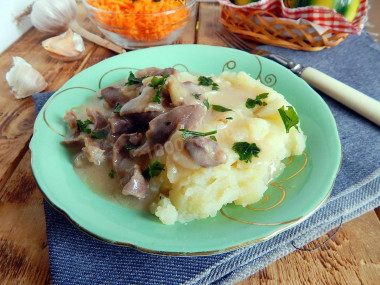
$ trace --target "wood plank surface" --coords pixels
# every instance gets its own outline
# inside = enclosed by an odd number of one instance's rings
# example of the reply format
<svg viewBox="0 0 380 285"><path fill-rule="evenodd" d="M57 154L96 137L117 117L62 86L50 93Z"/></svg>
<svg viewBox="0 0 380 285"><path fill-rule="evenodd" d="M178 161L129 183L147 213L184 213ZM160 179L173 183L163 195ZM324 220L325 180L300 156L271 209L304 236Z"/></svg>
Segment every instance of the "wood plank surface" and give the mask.
<svg viewBox="0 0 380 285"><path fill-rule="evenodd" d="M237 284L242 285L261 284L265 285L280 284L318 284L341 285L345 284L350 285L362 284L373 285L379 284L380 276L380 223L375 213L372 211L342 226L336 235L322 247L310 252L297 250L290 255L286 256L246 279ZM314 248L326 240L329 236L325 235L314 241L304 248Z"/></svg>
<svg viewBox="0 0 380 285"><path fill-rule="evenodd" d="M50 284L48 249L46 237L46 228L44 211L43 206L43 197L34 179L30 165L30 151L27 151L25 155L4 188L0 192L0 284Z"/></svg>
<svg viewBox="0 0 380 285"><path fill-rule="evenodd" d="M35 116L32 98L16 101L8 88L3 75L0 79L0 284L50 284L48 251L46 237L42 195L34 179L30 166L30 152L28 146ZM373 211L342 226L336 236L324 246L311 252L296 251L255 274L240 282L238 285L261 284L378 284L380 279L380 223L374 211ZM49 85L47 90L56 90L68 79L82 70L102 60L114 55L114 53L86 41L86 54L83 61L63 62L50 58L42 49L40 43L46 36L33 29L0 56L0 69L3 74L11 67L11 56L22 56L43 74ZM216 25L218 25L219 7L212 3L199 3L199 12L184 34L176 43L194 43L214 45L224 45L214 32ZM84 10L80 6L79 21L87 28L96 31L85 15ZM313 247L324 241L328 236L323 236L306 247ZM376 7L380 8L379 0ZM200 26L196 29L198 20Z"/></svg>
<svg viewBox="0 0 380 285"><path fill-rule="evenodd" d="M0 189L1 189L28 148L28 143L32 133L35 116L34 111L34 107L32 98L28 98L16 101L5 79L5 74L12 65L12 56L19 56L23 58L42 74L48 83L47 91L56 90L66 82L71 77L83 69L83 65L81 61L66 62L51 58L43 49L40 43L47 36L32 28L18 41L0 55L0 69L4 75L0 77ZM84 10L80 10L79 19L85 26L90 24L89 20L83 20L85 17ZM86 42L86 54L91 54L94 48L94 44ZM105 54L98 61L105 58L109 54ZM13 152L8 152L11 146Z"/></svg>

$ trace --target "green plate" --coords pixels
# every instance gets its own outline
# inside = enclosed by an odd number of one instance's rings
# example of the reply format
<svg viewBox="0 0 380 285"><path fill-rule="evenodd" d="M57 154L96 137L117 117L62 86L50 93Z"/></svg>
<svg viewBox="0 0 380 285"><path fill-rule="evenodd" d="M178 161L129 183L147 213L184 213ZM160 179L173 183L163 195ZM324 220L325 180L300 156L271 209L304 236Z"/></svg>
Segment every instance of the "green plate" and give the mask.
<svg viewBox="0 0 380 285"><path fill-rule="evenodd" d="M324 101L305 82L283 67L267 59L229 48L198 45L173 45L133 51L107 59L83 71L72 78L47 102L37 117L33 136L30 146L32 153L32 169L37 181L47 200L77 226L92 236L108 242L135 247L143 251L162 254L179 255L200 255L221 253L240 247L265 240L297 224L316 211L329 196L339 169L341 160L341 146L334 118ZM245 71L282 94L296 109L299 115L302 129L307 136L307 145L303 155L292 157L285 161L287 165L283 173L269 187L261 201L248 207L227 205L214 217L182 224L164 225L154 215L120 206L94 193L75 173L67 151L60 143L64 139L65 131L63 119L66 110L82 104L97 90L128 76L129 71L151 66L170 67L205 74L219 74L223 71Z"/></svg>

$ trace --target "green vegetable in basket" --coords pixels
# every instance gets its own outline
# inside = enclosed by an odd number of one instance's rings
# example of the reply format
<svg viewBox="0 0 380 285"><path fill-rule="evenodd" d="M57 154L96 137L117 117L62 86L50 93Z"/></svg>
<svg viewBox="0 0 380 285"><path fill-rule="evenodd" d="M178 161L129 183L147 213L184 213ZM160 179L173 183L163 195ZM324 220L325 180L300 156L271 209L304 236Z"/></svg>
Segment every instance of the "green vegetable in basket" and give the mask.
<svg viewBox="0 0 380 285"><path fill-rule="evenodd" d="M286 7L293 8L309 6L323 6L328 8L333 9L337 12L343 15L347 20L352 21L355 17L360 4L360 0L283 0Z"/></svg>

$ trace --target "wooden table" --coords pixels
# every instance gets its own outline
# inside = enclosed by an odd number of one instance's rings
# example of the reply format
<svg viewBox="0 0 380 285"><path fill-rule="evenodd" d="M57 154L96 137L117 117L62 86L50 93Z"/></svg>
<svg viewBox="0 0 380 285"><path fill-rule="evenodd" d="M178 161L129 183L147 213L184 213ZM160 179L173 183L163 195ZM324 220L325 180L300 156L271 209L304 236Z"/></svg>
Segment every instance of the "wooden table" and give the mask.
<svg viewBox="0 0 380 285"><path fill-rule="evenodd" d="M46 36L32 29L0 56L0 70L2 75L0 79L0 284L39 284L50 283L48 252L45 229L45 220L42 195L34 179L30 166L30 153L28 146L33 130L33 125L35 117L33 100L29 98L21 100L15 100L3 76L11 66L12 56L21 56L41 72L49 84L46 91L57 90L66 81L75 74L104 59L115 55L111 52L86 41L86 55L82 61L62 62L51 58L44 52L40 44ZM380 276L380 222L376 212L372 211L342 226L336 236L321 248L310 252L297 251L281 259L238 284L367 284L379 284ZM196 30L196 20L190 24L178 43L194 43L214 45L224 45L214 32L218 22L219 8L216 3L199 3L198 10L199 29ZM82 7L79 8L79 20L88 29L96 31L92 25L86 18ZM380 1L372 1L372 15L380 9ZM380 26L379 19L374 17L372 31L378 31ZM306 247L312 247L324 241L328 236L323 236Z"/></svg>

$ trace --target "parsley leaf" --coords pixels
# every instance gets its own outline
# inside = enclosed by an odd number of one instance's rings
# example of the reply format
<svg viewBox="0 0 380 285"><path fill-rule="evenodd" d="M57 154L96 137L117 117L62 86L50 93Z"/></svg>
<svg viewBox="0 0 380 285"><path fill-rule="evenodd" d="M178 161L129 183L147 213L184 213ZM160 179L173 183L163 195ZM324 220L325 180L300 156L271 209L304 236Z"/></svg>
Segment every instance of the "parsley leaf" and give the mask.
<svg viewBox="0 0 380 285"><path fill-rule="evenodd" d="M91 138L98 139L104 139L106 136L107 138L108 132L106 129L102 129L104 130L101 130L94 132L91 133Z"/></svg>
<svg viewBox="0 0 380 285"><path fill-rule="evenodd" d="M93 122L92 121L87 119L87 120L84 121L84 122L80 120L76 120L78 128L78 130L83 132L89 134L91 133L91 129L87 128L89 124L93 124Z"/></svg>
<svg viewBox="0 0 380 285"><path fill-rule="evenodd" d="M179 129L179 131L183 132L182 135L183 139L187 139L188 137L199 136L207 136L212 135L217 133L217 130L212 131L208 132L200 132L192 131L185 129Z"/></svg>
<svg viewBox="0 0 380 285"><path fill-rule="evenodd" d="M212 90L216 91L219 90L219 87L217 83L213 83L212 86Z"/></svg>
<svg viewBox="0 0 380 285"><path fill-rule="evenodd" d="M203 100L203 103L206 107L208 110L210 107L210 103L209 105L208 99L204 99L206 100Z"/></svg>
<svg viewBox="0 0 380 285"><path fill-rule="evenodd" d="M219 90L219 88L218 84L213 81L211 77L201 76L199 77L198 78L198 85L203 86L212 86L212 90Z"/></svg>
<svg viewBox="0 0 380 285"><path fill-rule="evenodd" d="M129 151L137 148L137 146L129 144L126 144L125 147L126 150Z"/></svg>
<svg viewBox="0 0 380 285"><path fill-rule="evenodd" d="M233 117L226 117L227 120L233 120Z"/></svg>
<svg viewBox="0 0 380 285"><path fill-rule="evenodd" d="M115 177L115 171L113 169L109 172L108 176L112 179Z"/></svg>
<svg viewBox="0 0 380 285"><path fill-rule="evenodd" d="M77 122L78 129L83 132L87 134L91 134L91 138L98 139L103 139L108 135L108 131L105 129L99 131L95 131L95 132L88 128L88 125L93 123L92 121L87 119L84 122L80 120L76 120Z"/></svg>
<svg viewBox="0 0 380 285"><path fill-rule="evenodd" d="M252 156L258 157L258 152L259 154L260 150L255 143L241 142L235 142L232 148L239 156L239 160L245 161L246 163L251 162Z"/></svg>
<svg viewBox="0 0 380 285"><path fill-rule="evenodd" d="M198 100L199 100L201 95L202 94L191 94Z"/></svg>
<svg viewBox="0 0 380 285"><path fill-rule="evenodd" d="M212 85L213 81L211 77L202 76L198 77L198 79L199 85L204 86L208 86Z"/></svg>
<svg viewBox="0 0 380 285"><path fill-rule="evenodd" d="M234 110L218 105L212 105L212 109L219 112L225 112L232 111Z"/></svg>
<svg viewBox="0 0 380 285"><path fill-rule="evenodd" d="M153 177L156 176L160 175L160 174L164 169L165 171L165 165L156 160L150 165L142 172L142 175L148 180Z"/></svg>
<svg viewBox="0 0 380 285"><path fill-rule="evenodd" d="M120 111L122 107L122 105L118 103L117 103L115 107L114 108L113 112L116 113L120 113Z"/></svg>
<svg viewBox="0 0 380 285"><path fill-rule="evenodd" d="M136 78L134 74L131 72L130 72L127 83L125 84L129 85L142 84L142 79L143 81L144 77L142 78Z"/></svg>
<svg viewBox="0 0 380 285"><path fill-rule="evenodd" d="M286 134L287 132L288 134L291 127L295 127L297 131L299 131L298 128L297 124L299 123L299 119L297 114L292 106L287 106L287 110L286 111L284 106L282 106L282 107L278 109L286 130Z"/></svg>
<svg viewBox="0 0 380 285"><path fill-rule="evenodd" d="M168 74L163 74L162 77L158 77L154 76L148 86L152 87L155 89L157 89L157 91L155 95L152 99L152 102L161 103L161 98L160 96L163 88L165 84L167 79L170 75Z"/></svg>
<svg viewBox="0 0 380 285"><path fill-rule="evenodd" d="M248 98L245 105L248 109L254 108L256 105L263 106L267 105L267 103L263 101L262 100L268 97L269 93L263 93L258 95L257 95L255 99Z"/></svg>

